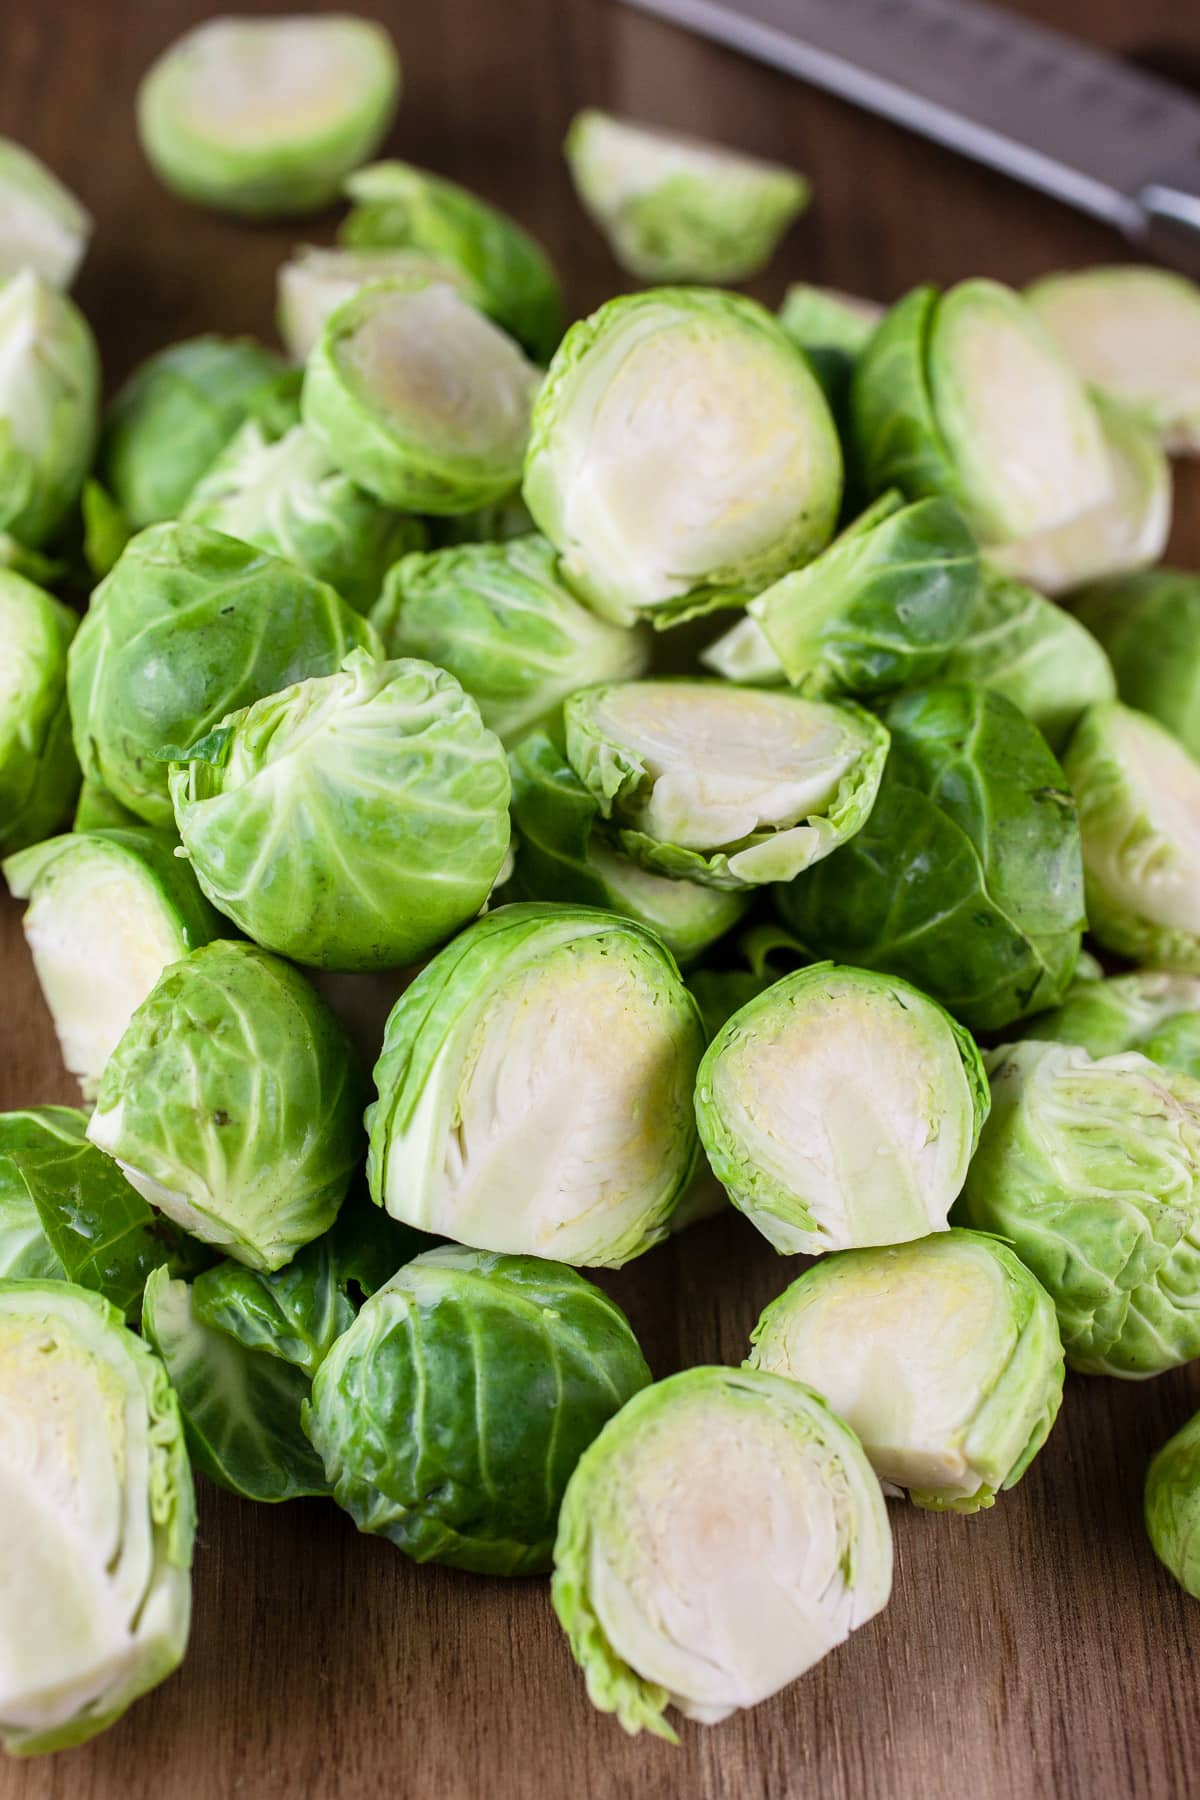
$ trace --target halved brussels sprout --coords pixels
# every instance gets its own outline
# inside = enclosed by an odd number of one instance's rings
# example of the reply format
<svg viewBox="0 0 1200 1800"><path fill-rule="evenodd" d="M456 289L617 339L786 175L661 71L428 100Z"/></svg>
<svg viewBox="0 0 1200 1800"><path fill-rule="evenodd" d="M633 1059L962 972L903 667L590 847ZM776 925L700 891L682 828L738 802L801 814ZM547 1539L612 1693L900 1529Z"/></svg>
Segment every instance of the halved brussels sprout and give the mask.
<svg viewBox="0 0 1200 1800"><path fill-rule="evenodd" d="M87 1136L117 1162L142 1196L194 1236L253 1268L276 1269L333 1223L360 1155L362 1085L353 1052L331 1011L297 970L254 946L219 940L200 948L167 970L135 1013L104 1072Z"/></svg>
<svg viewBox="0 0 1200 1800"><path fill-rule="evenodd" d="M1196 757L1200 757L1200 576L1188 571L1161 568L1102 582L1070 597L1073 612L1105 648L1112 665L1120 698L1128 705L1158 720Z"/></svg>
<svg viewBox="0 0 1200 1800"><path fill-rule="evenodd" d="M1000 694L1015 704L1037 727L1055 752L1059 753L1087 707L1115 697L1116 683L1103 647L1072 615L1024 584L990 573L978 589L967 620L966 633L950 652L940 671L942 681L974 683Z"/></svg>
<svg viewBox="0 0 1200 1800"><path fill-rule="evenodd" d="M842 459L833 417L803 357L769 313L748 298L701 289L664 289L618 297L571 327L552 363L536 403L523 492L538 526L561 553L565 577L595 609L625 625L644 614L659 622L696 610L738 601L817 553L832 535L841 497Z"/></svg>
<svg viewBox="0 0 1200 1800"><path fill-rule="evenodd" d="M980 584L980 561L975 542L959 510L943 498L905 504L896 492L878 500L809 565L785 575L748 603L747 613L756 621L793 687L810 696L873 696L923 681L935 673L962 636Z"/></svg>
<svg viewBox="0 0 1200 1800"><path fill-rule="evenodd" d="M710 1045L697 1073L696 1110L701 1142L716 1175L734 1202L780 1253L793 1254L898 1243L945 1229L988 1108L987 1083L980 1055L971 1037L936 1002L892 976L821 963L787 974L732 1015Z"/></svg>
<svg viewBox="0 0 1200 1800"><path fill-rule="evenodd" d="M167 966L221 933L222 922L199 890L191 870L175 856L172 839L141 827L77 831L38 844L5 861L2 871L15 898L30 901L22 922L42 991L52 1017L66 1068L79 1079L85 1098L93 1099L103 1070L131 1018Z"/></svg>
<svg viewBox="0 0 1200 1800"><path fill-rule="evenodd" d="M510 745L526 731L556 712L565 697L587 683L640 676L649 660L648 634L609 623L583 607L559 579L555 549L536 534L496 543L472 543L404 557L389 574L381 598L371 614L389 655L426 658L451 672L478 703L484 722Z"/></svg>
<svg viewBox="0 0 1200 1800"><path fill-rule="evenodd" d="M878 799L864 828L832 857L776 892L781 918L812 952L910 979L975 1031L994 1030L1060 1001L1071 979L1084 926L1080 826L1065 775L1036 728L1004 697L967 684L946 684L898 697L882 713L893 742Z"/></svg>
<svg viewBox="0 0 1200 1800"><path fill-rule="evenodd" d="M0 281L29 268L53 287L65 290L71 286L87 248L94 222L84 207L39 158L9 138L0 138Z"/></svg>
<svg viewBox="0 0 1200 1800"><path fill-rule="evenodd" d="M550 735L536 730L524 737L510 756L516 849L512 886L521 898L596 906L631 919L657 933L682 966L693 961L737 923L750 903L750 895L659 875L638 865L610 842L601 827L598 802L578 778Z"/></svg>
<svg viewBox="0 0 1200 1800"><path fill-rule="evenodd" d="M697 1150L691 1096L704 1039L699 1013L669 954L654 935L629 920L589 908L530 904L501 907L466 930L430 962L393 1008L375 1076L379 1097L368 1110L370 1185L375 1202L411 1225L487 1249L549 1257L575 1265L619 1266L659 1242L691 1172Z"/></svg>
<svg viewBox="0 0 1200 1800"><path fill-rule="evenodd" d="M96 345L86 321L70 300L27 268L0 283L0 528L33 551L53 537L78 498L95 449L98 419L100 371Z"/></svg>
<svg viewBox="0 0 1200 1800"><path fill-rule="evenodd" d="M277 323L281 339L294 362L304 363L320 338L327 318L364 286L412 278L449 285L482 310L487 311L484 295L466 272L451 261L413 249L347 249L299 246L277 272Z"/></svg>
<svg viewBox="0 0 1200 1800"><path fill-rule="evenodd" d="M331 588L259 549L201 526L179 523L152 527L133 539L110 575L95 592L68 659L68 688L76 746L86 774L149 824L170 826L173 818L162 751L189 747L229 713L295 682L335 672L353 647L380 648L375 629Z"/></svg>
<svg viewBox="0 0 1200 1800"><path fill-rule="evenodd" d="M589 108L574 116L563 149L577 194L624 270L647 282L739 283L764 269L784 233L808 203L809 183L791 169L700 140L659 130Z"/></svg>
<svg viewBox="0 0 1200 1800"><path fill-rule="evenodd" d="M306 366L302 402L304 419L340 468L380 500L404 510L443 514L466 512L504 496L519 484L529 428L531 403L541 377L509 337L448 285L415 278L363 287L330 315Z"/></svg>
<svg viewBox="0 0 1200 1800"><path fill-rule="evenodd" d="M333 461L323 443L299 422L278 434L253 419L246 422L198 482L181 514L182 520L233 536L284 559L318 580L328 582L356 610L366 612L379 596L385 573L398 556L423 546L426 535L419 521L399 516L350 480Z"/></svg>
<svg viewBox="0 0 1200 1800"><path fill-rule="evenodd" d="M302 963L341 969L395 968L418 960L480 911L502 866L508 845L510 781L504 751L452 674L411 658L387 663L355 650L339 673L298 683L233 714L171 766L170 789L180 836L204 893L258 943Z"/></svg>
<svg viewBox="0 0 1200 1800"><path fill-rule="evenodd" d="M0 854L9 854L45 837L63 822L79 786L79 768L71 737L71 723L67 703L67 651L79 623L75 613L14 571L0 569L0 772Z"/></svg>
<svg viewBox="0 0 1200 1800"><path fill-rule="evenodd" d="M960 506L981 543L994 546L1048 531L1111 499L1114 480L1101 421L1081 382L1028 305L1015 292L992 280L969 280L943 293L928 285L914 290L889 311L857 363L853 386L854 433L872 492L896 485L912 497L943 494Z"/></svg>
<svg viewBox="0 0 1200 1800"><path fill-rule="evenodd" d="M76 1145L84 1142L88 1115L77 1109L50 1105L0 1114L0 1279L62 1280L65 1274L62 1262L46 1235L36 1203L15 1160L22 1152Z"/></svg>
<svg viewBox="0 0 1200 1800"><path fill-rule="evenodd" d="M1047 594L1057 595L1103 577L1136 570L1159 561L1165 551L1172 518L1172 484L1170 467L1153 434L1122 406L1092 396L1104 431L1112 475L1112 492L1107 499L1058 526L988 550L989 560L998 571L1029 582Z"/></svg>
<svg viewBox="0 0 1200 1800"><path fill-rule="evenodd" d="M960 1222L1002 1236L1045 1286L1056 1306L1068 1364L1079 1371L1142 1379L1200 1355L1200 1082L1161 1068L1136 1051L1095 1059L1079 1046L1028 1041L1005 1047L988 1058L993 1106L967 1177Z"/></svg>
<svg viewBox="0 0 1200 1800"><path fill-rule="evenodd" d="M1061 1406L1065 1362L1053 1305L1047 1293L1007 1246L994 1238L958 1228L900 1246L841 1251L818 1261L764 1311L752 1335L748 1366L804 1382L819 1391L858 1436L878 1476L922 1508L970 1513L992 1506L998 1493L1016 1485L1045 1440Z"/></svg>
<svg viewBox="0 0 1200 1800"><path fill-rule="evenodd" d="M1200 763L1155 720L1114 700L1090 708L1076 729L1064 757L1064 770L1077 799L1082 843L1088 923L1093 936L1105 949L1162 967L1200 973Z"/></svg>
<svg viewBox="0 0 1200 1800"><path fill-rule="evenodd" d="M1029 302L1084 380L1133 407L1156 430L1169 450L1189 454L1200 450L1200 289L1184 276L1156 267L1121 266L1096 268L1041 278L1026 291Z"/></svg>
<svg viewBox="0 0 1200 1800"><path fill-rule="evenodd" d="M848 703L836 705L712 681L666 680L613 684L580 690L563 706L568 761L613 826L619 846L650 871L734 890L784 880L816 863L862 828L876 798L888 750L888 732L872 715Z"/></svg>
<svg viewBox="0 0 1200 1800"><path fill-rule="evenodd" d="M144 152L164 184L181 197L242 216L268 218L315 212L335 200L345 177L375 152L394 119L400 90L400 66L388 32L375 22L342 14L272 18L226 17L207 20L186 33L159 56L143 78L137 97L138 128Z"/></svg>
<svg viewBox="0 0 1200 1800"><path fill-rule="evenodd" d="M564 318L562 297L554 270L542 249L513 219L452 182L403 162L390 160L360 170L346 180L343 191L354 204L338 235L341 243L353 249L412 249L452 264L471 285L478 304L541 364L549 360L562 336Z"/></svg>
<svg viewBox="0 0 1200 1800"><path fill-rule="evenodd" d="M1189 1595L1200 1599L1200 1414L1196 1415L1162 1447L1150 1464L1145 1484L1144 1509L1146 1529L1155 1554Z"/></svg>
<svg viewBox="0 0 1200 1800"><path fill-rule="evenodd" d="M116 1310L95 1293L61 1282L0 1281L0 1410L7 1426L0 1438L0 1488L4 1493L3 1580L0 1584L0 1737L8 1750L22 1756L80 1744L116 1721L134 1700L167 1677L183 1658L190 1621L190 1566L195 1525L193 1490L175 1398L159 1360L123 1325Z"/></svg>
<svg viewBox="0 0 1200 1800"><path fill-rule="evenodd" d="M584 1454L566 1490L555 1553L552 1601L587 1681L590 1700L633 1734L643 1729L677 1742L663 1715L669 1704L691 1719L710 1725L765 1699L804 1673L886 1605L892 1583L892 1541L881 1489L855 1435L811 1388L758 1371L698 1366L653 1385L629 1401Z"/></svg>
<svg viewBox="0 0 1200 1800"><path fill-rule="evenodd" d="M410 1262L365 1303L355 1323L336 1341L316 1373L304 1420L338 1502L364 1531L385 1536L412 1558L493 1574L520 1575L548 1570L562 1494L580 1456L606 1422L652 1378L629 1323L615 1303L569 1267L531 1257L498 1255L452 1245L431 1250Z"/></svg>
<svg viewBox="0 0 1200 1800"><path fill-rule="evenodd" d="M1142 970L1105 979L1077 979L1063 1005L1030 1021L1023 1035L1029 1038L1081 1045L1094 1058L1135 1050L1161 1066L1200 1079L1200 976L1154 970Z"/></svg>

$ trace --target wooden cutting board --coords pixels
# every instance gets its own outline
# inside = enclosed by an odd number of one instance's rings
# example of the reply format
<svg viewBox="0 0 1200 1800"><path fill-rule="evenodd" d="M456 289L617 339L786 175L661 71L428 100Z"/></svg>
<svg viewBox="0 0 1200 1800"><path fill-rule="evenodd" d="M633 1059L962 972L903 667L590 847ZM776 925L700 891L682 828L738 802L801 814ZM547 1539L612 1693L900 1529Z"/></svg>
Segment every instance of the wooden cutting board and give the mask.
<svg viewBox="0 0 1200 1800"><path fill-rule="evenodd" d="M330 1503L262 1509L201 1488L193 1642L185 1668L95 1744L29 1766L0 1761L0 1800L476 1800L615 1800L781 1800L1007 1800L1007 1796L1160 1800L1200 1793L1200 1612L1157 1567L1140 1526L1141 1486L1148 1455L1200 1405L1200 1367L1142 1385L1069 1377L1062 1419L1022 1485L989 1512L965 1519L892 1506L898 1562L891 1606L804 1680L770 1702L717 1728L684 1727L682 1749L629 1738L592 1710L551 1613L545 1582L488 1580L410 1564L388 1545L361 1538ZM1018 283L1053 267L1121 257L1124 248L1103 229L772 73L599 0L399 0L361 6L391 26L405 63L406 93L394 151L471 184L517 213L547 242L580 312L624 284L571 195L558 148L571 112L587 101L687 129L796 165L814 177L816 202L755 292L774 305L787 279L810 278L887 300L917 281L985 273ZM132 101L147 60L206 10L200 0L5 0L0 13L0 129L42 154L95 211L98 235L78 290L115 381L146 351L200 330L271 332L274 267L296 237L328 241L332 224L252 229L185 209L157 189L136 148ZM739 1217L706 1223L603 1283L627 1308L657 1375L694 1362L738 1362L761 1306L787 1283L788 1269ZM0 1108L77 1098L63 1073L11 902L0 905ZM1117 48L1180 45L1200 62L1200 15L1177 0L1023 0L1022 10ZM1200 567L1200 464L1180 471L1174 560Z"/></svg>

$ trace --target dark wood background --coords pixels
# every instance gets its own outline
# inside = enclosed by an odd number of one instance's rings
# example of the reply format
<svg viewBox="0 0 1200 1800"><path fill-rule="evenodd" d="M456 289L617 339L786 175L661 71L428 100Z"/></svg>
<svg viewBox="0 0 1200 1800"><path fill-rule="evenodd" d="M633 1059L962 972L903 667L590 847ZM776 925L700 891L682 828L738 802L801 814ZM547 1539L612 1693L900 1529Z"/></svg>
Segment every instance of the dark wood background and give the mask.
<svg viewBox="0 0 1200 1800"><path fill-rule="evenodd" d="M804 1794L831 1800L1168 1797L1200 1791L1200 1611L1159 1570L1141 1530L1141 1485L1148 1456L1200 1403L1200 1368L1141 1385L1070 1377L1061 1422L1020 1488L969 1520L892 1506L898 1562L891 1606L801 1683L719 1728L684 1727L681 1750L625 1735L591 1710L540 1581L504 1582L415 1567L323 1503L261 1509L202 1488L192 1647L184 1669L94 1745L31 1765L0 1762L2 1800L272 1800L317 1796L588 1800L754 1800ZM986 273L1017 283L1049 269L1126 254L1106 230L762 68L600 0L401 0L360 7L390 24L405 64L405 92L394 151L474 185L530 224L554 254L579 312L624 284L572 197L558 148L571 113L591 101L793 163L815 178L815 202L754 292L775 304L787 279L809 277L889 300L917 281ZM44 155L95 212L98 233L78 290L100 340L111 382L150 349L200 329L271 333L274 269L295 236L327 241L334 222L255 230L184 208L158 189L135 145L132 107L136 83L149 58L207 10L200 0L4 0L0 15L0 129ZM760 1307L784 1285L789 1272L742 1219L703 1225L604 1283L628 1309L657 1375L694 1362L739 1361ZM0 1108L77 1098L61 1068L11 902L0 903ZM1180 0L1027 0L1021 10L1187 75L1200 63L1200 17ZM1200 565L1200 474L1195 466L1179 478L1175 559Z"/></svg>

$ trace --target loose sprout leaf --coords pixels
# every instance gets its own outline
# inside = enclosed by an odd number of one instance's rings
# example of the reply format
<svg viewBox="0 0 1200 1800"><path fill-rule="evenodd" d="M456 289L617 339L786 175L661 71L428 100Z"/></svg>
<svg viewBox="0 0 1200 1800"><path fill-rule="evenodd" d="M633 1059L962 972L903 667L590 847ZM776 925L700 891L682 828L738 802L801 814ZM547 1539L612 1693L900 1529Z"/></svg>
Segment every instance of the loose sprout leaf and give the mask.
<svg viewBox="0 0 1200 1800"><path fill-rule="evenodd" d="M1193 756L1200 756L1200 577L1188 571L1163 568L1101 581L1071 596L1071 611L1107 651L1122 702L1151 716L1173 734ZM1095 698L1113 698L1111 691Z"/></svg>
<svg viewBox="0 0 1200 1800"><path fill-rule="evenodd" d="M80 1144L84 1139L88 1115L74 1108L51 1106L24 1109L0 1115L0 1279L59 1280L65 1278L62 1262L48 1239L35 1202L15 1159L20 1153Z"/></svg>

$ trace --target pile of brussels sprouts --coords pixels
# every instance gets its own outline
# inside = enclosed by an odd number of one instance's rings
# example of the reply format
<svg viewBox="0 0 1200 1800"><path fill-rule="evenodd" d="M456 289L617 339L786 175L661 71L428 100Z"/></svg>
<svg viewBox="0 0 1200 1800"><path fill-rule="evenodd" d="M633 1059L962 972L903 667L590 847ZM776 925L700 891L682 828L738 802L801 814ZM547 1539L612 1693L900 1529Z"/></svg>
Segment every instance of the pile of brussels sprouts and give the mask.
<svg viewBox="0 0 1200 1800"><path fill-rule="evenodd" d="M1017 1482L1049 1434L1071 1369L1140 1380L1200 1356L1200 577L1159 568L1170 517L1168 452L1200 449L1200 290L1149 267L1053 276L1022 295L991 280L917 289L888 308L797 285L777 313L719 286L759 270L807 195L794 173L587 111L566 149L579 196L639 288L569 326L547 257L511 219L442 178L374 154L399 92L395 52L375 25L315 17L213 22L166 52L145 78L138 113L147 156L181 196L247 216L302 214L348 196L337 247L299 247L278 274L282 353L208 336L158 350L101 412L92 332L66 293L90 232L84 209L23 149L0 144L0 853L81 1108L36 1106L0 1117L0 1736L17 1753L81 1742L177 1665L188 1637L194 1470L260 1503L324 1495L413 1558L495 1575L544 1574L596 1706L669 1739L668 1707L709 1724L777 1692L886 1604L893 1562L884 1493L969 1514ZM746 1362L653 1378L624 1313L580 1270L620 1267L727 1199L781 1254L810 1260L747 1333ZM1200 1417L1154 1460L1145 1503L1153 1547L1189 1592L1200 1596Z"/></svg>

